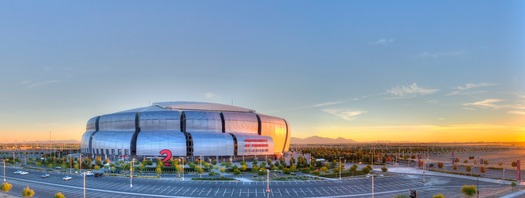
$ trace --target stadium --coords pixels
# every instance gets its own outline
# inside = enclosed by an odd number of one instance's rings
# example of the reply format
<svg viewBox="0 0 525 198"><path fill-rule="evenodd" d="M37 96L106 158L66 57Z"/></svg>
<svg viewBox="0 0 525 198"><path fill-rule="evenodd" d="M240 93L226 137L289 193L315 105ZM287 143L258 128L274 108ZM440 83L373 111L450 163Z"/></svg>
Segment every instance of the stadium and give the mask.
<svg viewBox="0 0 525 198"><path fill-rule="evenodd" d="M205 159L234 160L239 156L251 158L259 156L278 158L289 149L290 141L290 127L285 119L261 114L253 110L235 106L213 103L191 102L158 102L149 106L93 117L87 122L86 131L82 136L81 145L81 153L92 157L99 156L111 159L119 159L161 157L165 159L176 157L185 157L190 158L201 157Z"/></svg>

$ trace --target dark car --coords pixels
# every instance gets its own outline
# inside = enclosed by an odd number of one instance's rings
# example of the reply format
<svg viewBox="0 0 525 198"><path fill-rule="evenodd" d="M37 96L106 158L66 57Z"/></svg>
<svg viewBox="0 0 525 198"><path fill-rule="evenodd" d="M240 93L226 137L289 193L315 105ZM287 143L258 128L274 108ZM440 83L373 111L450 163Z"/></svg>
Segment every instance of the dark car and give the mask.
<svg viewBox="0 0 525 198"><path fill-rule="evenodd" d="M102 177L103 175L103 173L96 173L95 172L94 177L99 178L97 177Z"/></svg>

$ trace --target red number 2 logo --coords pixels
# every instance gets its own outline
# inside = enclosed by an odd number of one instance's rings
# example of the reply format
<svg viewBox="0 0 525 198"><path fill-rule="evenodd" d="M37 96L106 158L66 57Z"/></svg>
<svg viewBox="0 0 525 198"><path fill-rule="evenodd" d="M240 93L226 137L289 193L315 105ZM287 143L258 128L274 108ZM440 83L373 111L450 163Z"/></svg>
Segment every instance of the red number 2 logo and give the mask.
<svg viewBox="0 0 525 198"><path fill-rule="evenodd" d="M164 164L166 167L169 166L169 161L171 160L172 156L172 152L168 149L164 149L159 152L161 155L165 155L163 160L161 160L165 163Z"/></svg>

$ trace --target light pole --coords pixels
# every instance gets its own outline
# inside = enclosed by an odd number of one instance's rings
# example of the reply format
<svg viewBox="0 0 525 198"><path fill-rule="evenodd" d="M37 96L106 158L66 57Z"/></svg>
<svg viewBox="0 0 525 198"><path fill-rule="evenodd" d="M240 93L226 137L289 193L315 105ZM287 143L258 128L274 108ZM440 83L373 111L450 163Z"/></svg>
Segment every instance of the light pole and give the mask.
<svg viewBox="0 0 525 198"><path fill-rule="evenodd" d="M183 163L181 165L182 179L184 182L184 157L182 157L179 163Z"/></svg>
<svg viewBox="0 0 525 198"><path fill-rule="evenodd" d="M371 177L372 179L372 183L370 184L372 184L371 188L372 192L372 198L374 198L374 175L373 173Z"/></svg>
<svg viewBox="0 0 525 198"><path fill-rule="evenodd" d="M79 163L80 167L79 165L79 171L82 172L81 170L82 168L82 160L83 162L82 158L82 154L80 154L79 157Z"/></svg>
<svg viewBox="0 0 525 198"><path fill-rule="evenodd" d="M3 161L5 162L3 163L4 167L3 166L4 169L4 179L3 180L5 183L6 179L6 160L5 157Z"/></svg>
<svg viewBox="0 0 525 198"><path fill-rule="evenodd" d="M86 178L85 180L86 176L86 172L84 172L83 175L83 192L84 198L86 198Z"/></svg>
<svg viewBox="0 0 525 198"><path fill-rule="evenodd" d="M266 169L267 173L267 188L266 190L267 196L268 198L271 191L270 188L270 176L269 178L270 174L270 170L268 169Z"/></svg>
<svg viewBox="0 0 525 198"><path fill-rule="evenodd" d="M133 171L134 159L133 157L131 164L130 162L130 188L134 187L133 186L132 183L133 173L132 175Z"/></svg>

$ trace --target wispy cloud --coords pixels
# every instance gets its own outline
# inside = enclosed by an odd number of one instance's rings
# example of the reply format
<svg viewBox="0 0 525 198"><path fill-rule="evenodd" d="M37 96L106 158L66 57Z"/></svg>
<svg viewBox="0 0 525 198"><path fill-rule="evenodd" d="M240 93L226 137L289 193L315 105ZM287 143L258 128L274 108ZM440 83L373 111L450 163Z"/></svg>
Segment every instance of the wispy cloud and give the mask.
<svg viewBox="0 0 525 198"><path fill-rule="evenodd" d="M506 113L519 115L525 116L525 111L509 111Z"/></svg>
<svg viewBox="0 0 525 198"><path fill-rule="evenodd" d="M472 89L474 89L482 87L495 86L499 84L491 83L467 83L463 85L453 88L454 91L450 92L452 93L447 94L447 96L456 95L464 95L469 94L480 93L484 91L472 91Z"/></svg>
<svg viewBox="0 0 525 198"><path fill-rule="evenodd" d="M350 121L354 119L359 115L366 113L368 112L366 111L359 111L345 110L327 109L323 109L324 112L334 115L346 120Z"/></svg>
<svg viewBox="0 0 525 198"><path fill-rule="evenodd" d="M415 83L412 84L407 86L395 86L385 91L389 94L395 96L404 98L413 97L417 95L426 95L435 93L439 91L439 89L433 89L420 87Z"/></svg>
<svg viewBox="0 0 525 198"><path fill-rule="evenodd" d="M440 52L436 52L432 53L428 52L423 52L420 56L423 58L438 58L449 57L453 57L460 56L466 54L466 51L464 50L461 50L459 51Z"/></svg>
<svg viewBox="0 0 525 198"><path fill-rule="evenodd" d="M217 99L221 98L220 96L212 92L206 92L205 94L204 92L204 97L208 99Z"/></svg>
<svg viewBox="0 0 525 198"><path fill-rule="evenodd" d="M59 83L63 81L59 80L54 80L36 81L31 81L27 80L29 81L23 81L21 84L25 85L28 88L39 88L44 87L49 85Z"/></svg>
<svg viewBox="0 0 525 198"><path fill-rule="evenodd" d="M311 107L322 107L334 105L342 103L344 101L331 101L333 102L328 102L316 104Z"/></svg>
<svg viewBox="0 0 525 198"><path fill-rule="evenodd" d="M396 41L394 40L396 39L388 38L382 38L376 41L372 41L368 43L373 46L383 45L385 46L390 44Z"/></svg>
<svg viewBox="0 0 525 198"><path fill-rule="evenodd" d="M495 104L504 101L503 99L484 99L486 100L478 101L479 102L465 103L462 105L467 106L473 107L487 109L498 109L502 107L498 104Z"/></svg>

